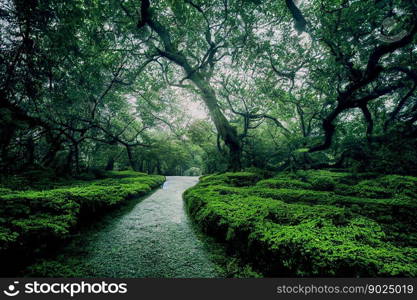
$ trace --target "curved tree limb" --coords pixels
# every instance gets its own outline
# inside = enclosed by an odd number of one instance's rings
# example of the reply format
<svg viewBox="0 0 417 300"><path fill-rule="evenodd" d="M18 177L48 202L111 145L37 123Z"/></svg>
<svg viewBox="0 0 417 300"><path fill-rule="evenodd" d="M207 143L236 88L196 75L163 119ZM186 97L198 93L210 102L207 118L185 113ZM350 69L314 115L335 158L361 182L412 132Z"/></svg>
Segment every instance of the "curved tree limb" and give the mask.
<svg viewBox="0 0 417 300"><path fill-rule="evenodd" d="M288 8L294 20L294 26L295 28L299 33L306 32L307 28L307 22L299 8L296 5L293 0L285 0L287 8Z"/></svg>
<svg viewBox="0 0 417 300"><path fill-rule="evenodd" d="M367 95L357 99L354 97L354 93L365 87L371 83L376 81L382 72L388 70L383 68L379 63L382 57L408 45L412 42L417 32L417 23L414 23L411 31L400 40L389 44L384 44L376 47L371 53L368 59L367 65L365 70L361 71L362 75L360 80L351 81L344 91L340 92L337 101L338 105L336 107L323 121L323 128L325 132L324 142L320 145L312 147L308 152L314 152L328 149L332 145L332 140L335 130L335 126L333 123L340 113L346 110L357 107L362 108L370 101L392 92L405 86L403 82L399 82L395 85L377 89L375 89ZM413 76L412 72L407 72L404 70L397 69L401 72L406 72L408 76ZM352 74L351 78L357 77Z"/></svg>

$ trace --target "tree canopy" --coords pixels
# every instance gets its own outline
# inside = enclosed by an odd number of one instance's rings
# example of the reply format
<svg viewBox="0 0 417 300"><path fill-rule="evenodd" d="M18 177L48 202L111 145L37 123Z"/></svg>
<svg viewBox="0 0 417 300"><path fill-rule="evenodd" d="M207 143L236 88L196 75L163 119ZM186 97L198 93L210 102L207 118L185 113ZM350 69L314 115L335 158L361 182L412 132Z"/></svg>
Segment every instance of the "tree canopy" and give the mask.
<svg viewBox="0 0 417 300"><path fill-rule="evenodd" d="M96 168L117 169L131 168L135 170L164 174L209 173L254 167L264 169L283 170L334 167L383 172L390 170L404 174L417 174L417 2L408 0L308 0L304 1L282 0L160 0L156 1L106 0L3 0L0 4L0 169L2 173L13 173L32 168L50 168L61 174L76 174Z"/></svg>

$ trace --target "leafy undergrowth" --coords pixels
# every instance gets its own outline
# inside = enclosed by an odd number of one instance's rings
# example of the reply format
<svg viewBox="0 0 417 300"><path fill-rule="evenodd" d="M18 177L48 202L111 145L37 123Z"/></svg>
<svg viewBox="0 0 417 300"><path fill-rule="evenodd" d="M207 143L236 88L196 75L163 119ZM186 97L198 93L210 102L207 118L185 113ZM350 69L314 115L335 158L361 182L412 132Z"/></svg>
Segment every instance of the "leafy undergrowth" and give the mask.
<svg viewBox="0 0 417 300"><path fill-rule="evenodd" d="M227 242L232 252L236 252L257 270L266 276L398 276L417 277L417 178L397 175L357 174L322 171L299 171L295 173L281 173L272 178L262 179L259 174L247 172L219 174L202 177L199 184L184 193L184 199L190 215L205 232Z"/></svg>
<svg viewBox="0 0 417 300"><path fill-rule="evenodd" d="M130 198L147 194L154 188L162 184L165 180L164 176L151 175L130 171L122 171L118 172L106 172L104 179L76 180L46 180L44 185L42 180L27 181L27 177L14 177L0 189L0 255L5 262L9 258L22 256L22 263L27 258L39 255L56 243L69 238L72 229L83 220L92 218L120 205ZM9 272L5 266L2 272Z"/></svg>

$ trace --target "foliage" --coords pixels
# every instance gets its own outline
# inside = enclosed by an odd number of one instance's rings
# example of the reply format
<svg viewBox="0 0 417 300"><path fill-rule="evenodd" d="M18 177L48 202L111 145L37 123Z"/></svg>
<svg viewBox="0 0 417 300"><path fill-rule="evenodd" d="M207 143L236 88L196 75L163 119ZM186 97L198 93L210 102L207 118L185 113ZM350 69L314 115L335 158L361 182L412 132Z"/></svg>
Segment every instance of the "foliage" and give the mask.
<svg viewBox="0 0 417 300"><path fill-rule="evenodd" d="M40 191L34 190L14 191L7 189L0 197L1 204L0 209L0 255L16 257L23 253L28 257L32 254L40 255L45 249L53 247L55 243L69 238L76 225L83 220L89 220L95 216L123 203L128 199L148 193L154 188L162 184L164 180L164 176L150 175L128 171L122 172L107 172L109 178L98 180L87 181L75 180L67 180L62 188L62 182L58 183L61 187ZM35 183L36 188L40 186Z"/></svg>
<svg viewBox="0 0 417 300"><path fill-rule="evenodd" d="M40 168L50 169L59 174L77 174L94 169L116 170L131 168L138 171L180 176L189 168L199 168L206 174L250 167L277 170L294 170L333 166L356 169L361 172L395 170L399 174L416 175L416 90L415 47L417 30L412 12L416 9L414 1L331 1L324 10L322 1L244 1L156 1L69 1L55 0L26 2L6 0L1 4L0 97L0 172L9 175ZM386 18L394 18L396 26L389 30L384 26ZM330 188L316 181L316 189Z"/></svg>
<svg viewBox="0 0 417 300"><path fill-rule="evenodd" d="M220 183L224 183L229 184L233 186L245 186L253 184L260 180L262 175L257 173L251 172L238 172L234 173L230 172L220 174L216 174L205 176L200 179L201 183L199 183L203 186L211 185Z"/></svg>
<svg viewBox="0 0 417 300"><path fill-rule="evenodd" d="M270 251L290 251L282 244L294 234L294 250L301 258L306 250L315 255L313 269L300 269L290 259L276 263L296 274L335 274L353 260L349 274L364 274L367 265L370 275L412 275L414 269L399 268L398 264L406 255L408 245L415 245L415 208L417 165L417 26L417 1L396 0L384 1L367 0L297 1L174 0L40 1L2 0L0 7L0 197L1 249L33 238L34 245L40 244L45 235L58 239L67 236L80 217L97 213L117 205L133 195L142 195L161 182L162 177L150 177L141 173L167 175L205 175L195 190L201 192L189 206L191 211L203 209L205 192L210 197L221 195L230 200L230 209L262 227L251 228L254 240ZM285 211L305 208L308 219L292 228L269 221L262 226L250 218L249 212L258 213L257 209L242 211L251 202L264 212L276 205ZM361 225L375 243L371 245L357 241L352 234L340 237L346 226L359 234ZM333 229L330 214L344 215L336 207L355 215L344 226ZM307 211L321 205L328 208L328 215L314 219ZM208 206L227 219L227 202ZM318 258L327 264L335 262L334 268L324 273ZM315 243L311 237L314 233L322 234ZM319 227L317 219L323 219L323 227ZM275 211L280 223L284 217ZM329 242L332 233L339 235ZM349 253L358 254L356 261Z"/></svg>
<svg viewBox="0 0 417 300"><path fill-rule="evenodd" d="M281 189L279 188L298 189L308 189L312 187L312 185L303 181L294 179L290 179L284 180L286 179L272 178L274 179L270 179L259 181L256 185L260 187L270 188L274 188Z"/></svg>
<svg viewBox="0 0 417 300"><path fill-rule="evenodd" d="M196 167L193 167L188 169L184 172L184 176L199 176L201 175L201 171L200 169Z"/></svg>
<svg viewBox="0 0 417 300"><path fill-rule="evenodd" d="M198 185L186 191L184 195L185 202L191 216L204 231L225 241L236 251L266 276L415 276L417 272L417 234L416 230L417 206L413 197L406 196L414 192L416 182L414 177L395 176L391 175L368 179L376 174L358 174L324 171L307 171L309 172L282 173L271 179L248 181L237 186L229 179L234 175L230 173L204 177ZM314 190L316 182L324 182L330 178L333 185L327 185L331 190L322 190L325 185L320 184L320 190ZM381 189L371 189L373 185L386 187L382 189L389 198L382 198ZM247 178L248 174L238 173L234 176ZM350 193L346 193L347 188L351 189ZM394 188L401 185L401 189Z"/></svg>

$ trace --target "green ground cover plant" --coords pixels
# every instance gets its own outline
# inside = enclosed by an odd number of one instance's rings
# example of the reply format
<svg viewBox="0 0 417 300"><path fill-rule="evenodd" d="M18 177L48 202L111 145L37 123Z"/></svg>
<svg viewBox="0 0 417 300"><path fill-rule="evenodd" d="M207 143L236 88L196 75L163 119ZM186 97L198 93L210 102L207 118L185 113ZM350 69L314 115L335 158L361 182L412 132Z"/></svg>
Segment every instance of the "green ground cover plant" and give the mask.
<svg viewBox="0 0 417 300"><path fill-rule="evenodd" d="M357 174L321 170L319 171L299 171L295 173L281 173L272 178L261 179L258 173L226 173L202 177L200 183L184 193L185 203L190 215L204 232L214 236L227 243L231 251L240 255L258 271L267 276L407 276L412 277L417 275L417 207L416 194L417 182L416 178L408 176L365 174Z"/></svg>
<svg viewBox="0 0 417 300"><path fill-rule="evenodd" d="M124 203L130 198L147 194L154 188L162 184L165 180L165 176L153 175L130 171L122 171L120 172L107 172L104 179L85 180L73 179L51 181L45 186L42 179L34 182L30 186L26 178L17 177L11 182L5 183L5 187L0 188L0 255L6 262L8 257L24 256L23 258L41 254L55 243L69 238L72 230L81 222L104 213L109 210ZM20 185L20 191L16 182L27 182L27 185Z"/></svg>

